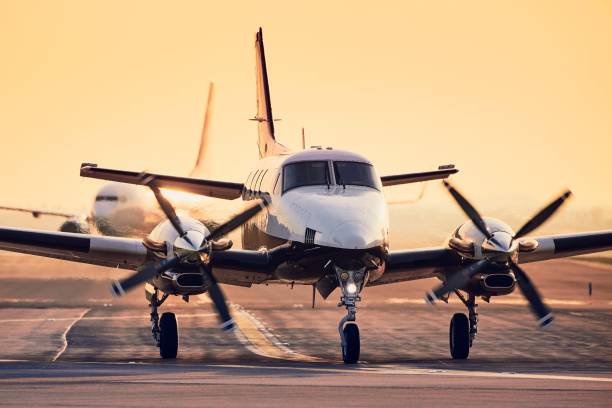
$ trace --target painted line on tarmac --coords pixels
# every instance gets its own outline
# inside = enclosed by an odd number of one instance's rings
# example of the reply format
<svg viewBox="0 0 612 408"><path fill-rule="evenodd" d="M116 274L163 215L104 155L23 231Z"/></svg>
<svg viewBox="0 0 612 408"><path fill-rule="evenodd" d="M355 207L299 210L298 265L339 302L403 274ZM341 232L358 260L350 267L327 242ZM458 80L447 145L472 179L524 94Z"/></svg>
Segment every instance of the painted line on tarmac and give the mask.
<svg viewBox="0 0 612 408"><path fill-rule="evenodd" d="M519 379L548 380L582 381L595 382L608 382L612 383L612 378L608 377L579 376L573 375L541 374L522 373L512 372L496 372L459 370L419 369L404 368L400 366L382 366L380 367L373 367L367 370L369 372L374 372L378 374L395 375L430 375L453 376L460 376L496 378Z"/></svg>
<svg viewBox="0 0 612 408"><path fill-rule="evenodd" d="M232 304L233 317L236 324L237 328L234 332L238 340L249 350L255 354L266 357L287 360L303 362L320 362L325 361L320 358L309 356L295 352L279 341L269 330L265 325L252 314L237 304Z"/></svg>
<svg viewBox="0 0 612 408"><path fill-rule="evenodd" d="M402 298L392 297L394 298L389 298L384 301L385 304L397 305L406 304L425 304L424 299L412 298ZM578 306L585 305L588 303L580 300L562 299L547 299L546 303L550 305L565 306ZM521 298L507 298L497 297L491 300L493 304L506 305L527 305L527 301ZM448 303L457 304L461 303L458 299L449 299Z"/></svg>
<svg viewBox="0 0 612 408"><path fill-rule="evenodd" d="M151 316L147 315L127 315L123 316L99 316L83 317L79 320L86 321L91 321L98 320L102 321L113 320L129 320L140 319L149 320ZM70 321L74 320L74 317L61 317L59 318L29 318L7 319L0 319L0 323L27 322L43 322L47 321L51 322L58 321ZM213 313L197 313L193 314L176 314L176 317L211 317L216 315Z"/></svg>
<svg viewBox="0 0 612 408"><path fill-rule="evenodd" d="M62 347L60 349L52 359L51 361L54 362L65 352L68 346L67 336L69 332L75 324L83 318L91 309L85 309L77 318L72 321L72 322L66 329L62 335L62 339L63 343Z"/></svg>
<svg viewBox="0 0 612 408"><path fill-rule="evenodd" d="M282 370L285 374L288 370L301 372L324 373L355 376L360 375L379 375L430 376L464 377L481 378L499 378L519 380L567 381L608 383L612 383L612 378L606 377L548 374L539 374L473 371L406 368L390 366L386 367L381 366L344 368L336 368L315 366L311 367L269 366L225 364L220 365L212 365L208 367L214 367L244 370ZM124 383L201 384L210 384L210 378L194 379L167 379L145 379L118 381ZM240 375L249 375L249 372L241 372ZM275 378L281 379L282 375Z"/></svg>

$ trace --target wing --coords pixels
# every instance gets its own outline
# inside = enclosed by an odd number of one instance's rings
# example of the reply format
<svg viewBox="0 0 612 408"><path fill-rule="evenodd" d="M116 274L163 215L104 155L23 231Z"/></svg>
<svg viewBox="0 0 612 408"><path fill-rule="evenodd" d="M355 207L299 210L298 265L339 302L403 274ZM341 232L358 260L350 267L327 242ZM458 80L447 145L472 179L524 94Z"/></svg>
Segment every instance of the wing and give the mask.
<svg viewBox="0 0 612 408"><path fill-rule="evenodd" d="M606 251L612 249L612 230L605 231L591 232L576 234L553 235L533 238L538 244L535 250L527 252L521 252L519 256L519 263L525 263L572 256Z"/></svg>
<svg viewBox="0 0 612 408"><path fill-rule="evenodd" d="M144 263L147 255L147 250L141 240L111 237L105 237L85 234L57 232L12 228L0 228L0 250L10 251L72 261L124 269L135 269Z"/></svg>
<svg viewBox="0 0 612 408"><path fill-rule="evenodd" d="M372 286L435 277L458 269L461 265L461 257L452 250L445 247L395 251L391 251L388 255L384 274L378 279L368 284ZM531 238L537 242L537 246L534 250L527 252L521 252L519 256L519 263L525 263L607 251L612 249L612 231L601 231L576 234L555 235Z"/></svg>
<svg viewBox="0 0 612 408"><path fill-rule="evenodd" d="M454 165L444 165L446 166L441 166L436 170L427 172L411 173L395 175L383 176L381 178L382 186L391 186L432 180L448 178L451 174L456 174L459 170L454 167Z"/></svg>
<svg viewBox="0 0 612 408"><path fill-rule="evenodd" d="M16 207L0 206L0 210L12 211L30 213L34 218L38 218L42 215L50 216L54 216L66 218L75 218L77 215L65 213L50 211L31 209L22 208Z"/></svg>
<svg viewBox="0 0 612 408"><path fill-rule="evenodd" d="M241 196L243 187L242 183L225 182L212 180L208 180L186 177L180 177L155 174L144 172L135 172L120 170L100 168L96 164L84 163L81 166L80 176L139 185L146 185L154 180L158 188L166 188L223 199L234 199Z"/></svg>
<svg viewBox="0 0 612 408"><path fill-rule="evenodd" d="M374 281L369 282L370 286L380 285L434 277L442 273L448 272L460 266L460 257L453 251L444 247L439 247L435 248L431 248L396 251L392 251L388 254L384 273L381 277Z"/></svg>
<svg viewBox="0 0 612 408"><path fill-rule="evenodd" d="M137 269L147 261L148 250L141 240L135 239L100 236L93 235L12 228L0 228L0 250L15 252L102 266L132 270ZM213 260L213 269L215 277L222 283L243 286L251 286L252 284L263 283L271 277L271 273L278 264L287 258L281 254L284 250L262 251L232 250L215 253Z"/></svg>

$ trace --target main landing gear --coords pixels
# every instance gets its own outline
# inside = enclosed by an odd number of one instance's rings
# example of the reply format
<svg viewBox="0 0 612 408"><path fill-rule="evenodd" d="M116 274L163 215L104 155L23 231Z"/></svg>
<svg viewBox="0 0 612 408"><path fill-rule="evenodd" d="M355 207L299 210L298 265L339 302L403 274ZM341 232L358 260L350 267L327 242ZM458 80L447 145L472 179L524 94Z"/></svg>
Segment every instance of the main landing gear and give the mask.
<svg viewBox="0 0 612 408"><path fill-rule="evenodd" d="M336 272L342 293L338 307L344 306L347 311L347 315L340 320L338 328L341 340L342 357L345 364L355 364L358 362L360 353L360 343L359 330L356 322L356 302L361 300L359 294L365 283L367 274L365 268L353 271L349 270L344 270L336 266Z"/></svg>
<svg viewBox="0 0 612 408"><path fill-rule="evenodd" d="M449 343L451 356L455 359L466 359L469 355L469 351L477 333L477 329L478 315L476 311L477 306L474 294L469 294L467 300L457 289L455 292L464 305L468 308L468 317L463 313L456 313L451 320L449 334Z"/></svg>
<svg viewBox="0 0 612 408"><path fill-rule="evenodd" d="M146 293L147 298L150 302L150 306L151 310L150 314L152 335L155 342L160 351L160 356L164 359L172 359L176 358L178 350L178 324L175 314L167 312L162 314L160 319L156 309L163 304L168 297L167 292L159 299L158 288L146 287Z"/></svg>

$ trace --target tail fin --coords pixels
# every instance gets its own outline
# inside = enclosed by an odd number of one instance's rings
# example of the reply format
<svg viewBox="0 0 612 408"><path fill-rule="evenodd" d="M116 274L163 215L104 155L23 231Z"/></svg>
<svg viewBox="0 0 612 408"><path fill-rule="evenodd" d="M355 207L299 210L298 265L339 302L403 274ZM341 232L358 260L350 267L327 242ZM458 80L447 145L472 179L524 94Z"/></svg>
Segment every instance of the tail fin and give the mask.
<svg viewBox="0 0 612 408"><path fill-rule="evenodd" d="M209 131L213 108L214 83L210 82L209 86L207 102L205 109L203 125L201 135L200 147L194 167L189 176L210 177L210 162L206 158L208 147L208 143L209 139L208 135Z"/></svg>
<svg viewBox="0 0 612 408"><path fill-rule="evenodd" d="M274 131L274 120L272 112L268 79L263 41L262 28L256 34L255 48L256 54L256 77L257 99L257 113L255 119L258 123L258 140L259 154L260 158L279 154L288 150L284 146L278 143L275 138Z"/></svg>

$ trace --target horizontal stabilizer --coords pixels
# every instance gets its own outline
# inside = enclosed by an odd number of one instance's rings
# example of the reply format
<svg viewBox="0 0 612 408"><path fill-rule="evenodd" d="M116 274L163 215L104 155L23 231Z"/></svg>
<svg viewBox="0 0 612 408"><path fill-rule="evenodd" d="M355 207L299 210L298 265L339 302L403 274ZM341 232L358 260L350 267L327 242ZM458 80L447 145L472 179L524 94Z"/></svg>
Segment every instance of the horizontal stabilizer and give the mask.
<svg viewBox="0 0 612 408"><path fill-rule="evenodd" d="M30 209L15 207L0 206L0 210L12 211L30 213L34 218L38 218L42 215L47 216L53 216L67 218L73 218L77 217L73 214L51 211L40 210L34 209Z"/></svg>
<svg viewBox="0 0 612 408"><path fill-rule="evenodd" d="M411 173L385 176L381 177L382 185L385 186L390 186L413 183L447 178L451 175L457 173L459 170L454 167L454 165L447 165L438 167L438 170L425 172Z"/></svg>
<svg viewBox="0 0 612 408"><path fill-rule="evenodd" d="M147 186L152 183L159 188L166 188L207 196L224 199L234 199L240 197L242 192L243 187L242 183L225 182L212 180L208 180L186 177L180 177L140 172L100 168L96 164L84 163L81 165L80 176L85 177L94 178L131 184Z"/></svg>

